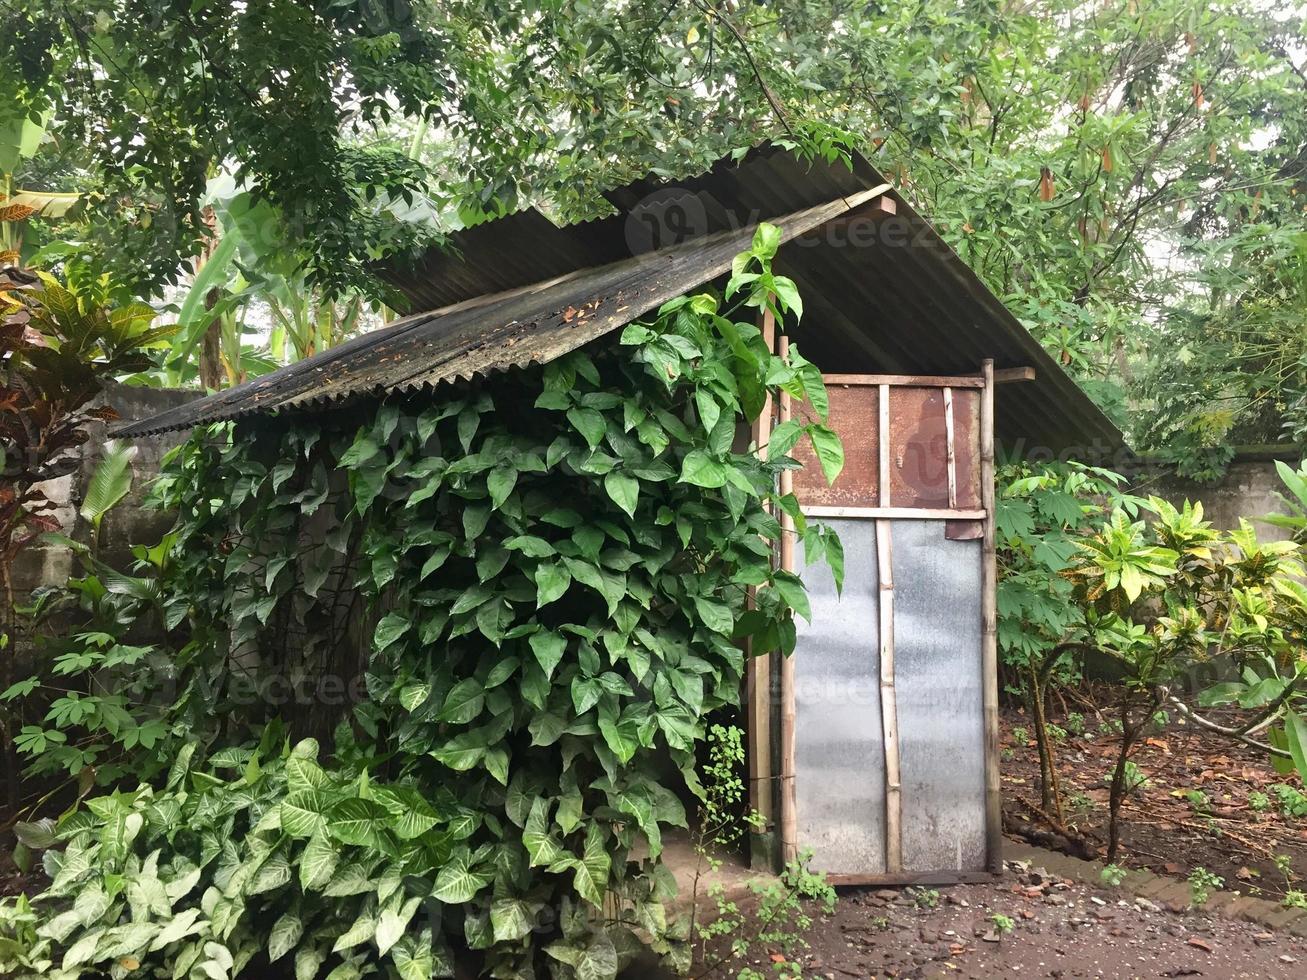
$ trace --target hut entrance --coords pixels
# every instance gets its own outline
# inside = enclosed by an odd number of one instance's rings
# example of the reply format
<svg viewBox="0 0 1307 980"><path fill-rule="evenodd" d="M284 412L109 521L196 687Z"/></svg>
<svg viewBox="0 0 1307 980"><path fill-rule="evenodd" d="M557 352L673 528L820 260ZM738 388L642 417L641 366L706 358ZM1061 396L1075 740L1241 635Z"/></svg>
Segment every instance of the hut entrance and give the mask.
<svg viewBox="0 0 1307 980"><path fill-rule="evenodd" d="M833 525L844 545L846 574L841 596L825 563L794 562L809 589L813 621L800 627L791 683L783 683L780 725L781 842L786 851L811 850L813 866L838 883L949 881L982 874L997 864L999 845L993 609L992 464L992 369L965 378L827 375L831 425L844 441L845 469L833 486L826 486L814 459L794 476L794 490L806 514Z"/></svg>

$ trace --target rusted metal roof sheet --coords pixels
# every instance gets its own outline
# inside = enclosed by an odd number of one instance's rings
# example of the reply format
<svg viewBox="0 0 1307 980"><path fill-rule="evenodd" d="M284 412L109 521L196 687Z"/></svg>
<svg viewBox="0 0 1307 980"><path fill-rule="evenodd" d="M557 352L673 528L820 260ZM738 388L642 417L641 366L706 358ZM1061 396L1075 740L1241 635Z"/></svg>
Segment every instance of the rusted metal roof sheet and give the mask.
<svg viewBox="0 0 1307 980"><path fill-rule="evenodd" d="M722 274L721 253L744 247L757 221L781 223L791 243L778 254L776 269L796 280L806 306L803 321L790 332L806 355L826 371L925 374L974 374L985 357L1000 367L1035 366L1036 381L1002 386L996 404L997 431L1004 442L1031 451L1110 454L1124 446L1120 432L904 198L891 190L898 215L873 225L850 202L885 182L868 162L856 157L853 167L805 162L778 148L760 148L738 162L722 161L704 174L673 182L649 178L606 193L616 215L561 228L537 211L524 211L456 234L448 251L432 251L417 268L381 270L420 314L280 371L121 431L133 435L470 376L513 365L548 360ZM560 319L569 306L579 310L598 301L593 313L578 322ZM635 290L636 302L605 300Z"/></svg>
<svg viewBox="0 0 1307 980"><path fill-rule="evenodd" d="M457 303L398 322L244 384L119 429L114 435L131 437L245 416L333 403L352 396L411 390L556 358L727 272L735 255L749 246L755 227L749 225L734 231L722 231L660 250ZM785 242L875 197L865 192L787 214L780 223Z"/></svg>

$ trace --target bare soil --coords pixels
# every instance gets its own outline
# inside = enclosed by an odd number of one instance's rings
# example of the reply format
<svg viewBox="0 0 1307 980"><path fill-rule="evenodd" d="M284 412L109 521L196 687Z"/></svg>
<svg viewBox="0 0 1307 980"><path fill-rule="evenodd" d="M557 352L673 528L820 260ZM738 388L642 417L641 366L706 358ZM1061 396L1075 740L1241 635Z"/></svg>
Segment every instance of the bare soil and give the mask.
<svg viewBox="0 0 1307 980"><path fill-rule="evenodd" d="M1272 787L1280 784L1304 791L1297 776L1278 773L1264 755L1222 736L1198 728L1172 713L1166 723L1150 733L1133 760L1147 781L1131 795L1123 807L1123 851L1117 863L1182 878L1201 867L1225 880L1225 889L1279 900L1290 888L1307 892L1307 816L1292 817L1283 811ZM1057 758L1067 826L1100 855L1106 841L1108 788L1117 744L1108 712L1096 716L1090 701L1050 719L1067 734L1058 741ZM1013 710L1003 717L1002 765L1006 824L1041 824L1038 757L1027 717ZM1288 875L1277 866L1276 858L1287 864Z"/></svg>
<svg viewBox="0 0 1307 980"><path fill-rule="evenodd" d="M1307 941L1257 925L1190 912L1176 913L1120 893L1041 875L1035 870L1011 866L1002 879L993 883L920 890L844 890L834 916L817 917L806 937L810 949L792 959L804 978L913 978L965 978L979 980L1014 977L1081 978L1140 978L1191 977L1289 979L1307 977ZM748 959L748 966L772 976L779 954L759 948ZM714 975L733 978L746 963L737 960ZM996 926L996 915L1011 922L1009 931Z"/></svg>

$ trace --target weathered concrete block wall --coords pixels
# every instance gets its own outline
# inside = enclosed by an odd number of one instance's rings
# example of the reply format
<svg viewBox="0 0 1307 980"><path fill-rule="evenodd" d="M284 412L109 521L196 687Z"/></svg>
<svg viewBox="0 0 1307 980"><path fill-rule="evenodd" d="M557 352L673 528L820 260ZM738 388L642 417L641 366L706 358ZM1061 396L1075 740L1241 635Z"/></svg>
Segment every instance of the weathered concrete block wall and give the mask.
<svg viewBox="0 0 1307 980"><path fill-rule="evenodd" d="M78 540L89 541L90 528L78 513L89 482L104 453L110 427L145 418L199 397L194 390L158 389L112 385L99 400L118 413L119 423L93 423L88 440L80 449L80 466L71 474L43 485L44 492L55 504L64 533ZM139 544L153 545L170 526L173 516L144 509L143 504L149 484L158 473L163 454L186 439L190 432L182 431L131 440L137 451L131 463L133 477L131 493L105 517L100 529L99 548L101 557L117 568L128 569L131 564L131 545ZM79 569L69 548L37 540L21 554L15 569L15 590L24 597L37 587L61 585Z"/></svg>
<svg viewBox="0 0 1307 980"><path fill-rule="evenodd" d="M1252 522L1260 539L1269 541L1289 539L1290 531L1254 520L1268 514L1289 512L1277 495L1283 488L1277 473L1274 459L1263 456L1258 458L1236 458L1220 481L1212 484L1198 483L1171 475L1161 475L1141 480L1136 493L1154 494L1178 506L1186 500L1202 502L1205 518L1221 529L1235 529L1241 516Z"/></svg>

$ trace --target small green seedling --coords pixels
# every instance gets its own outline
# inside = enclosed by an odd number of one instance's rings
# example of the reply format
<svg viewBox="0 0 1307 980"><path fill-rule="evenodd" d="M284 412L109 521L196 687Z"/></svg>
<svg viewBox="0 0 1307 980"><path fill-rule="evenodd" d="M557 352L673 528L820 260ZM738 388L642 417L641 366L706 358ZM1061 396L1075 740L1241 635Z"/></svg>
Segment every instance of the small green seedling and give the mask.
<svg viewBox="0 0 1307 980"><path fill-rule="evenodd" d="M1127 874L1127 869L1116 863L1111 863L1104 866L1100 872L1100 877L1101 881L1111 887L1119 887L1124 880Z"/></svg>
<svg viewBox="0 0 1307 980"><path fill-rule="evenodd" d="M940 901L940 895L939 890L923 888L913 888L908 890L908 893L917 907L924 910L938 908Z"/></svg>
<svg viewBox="0 0 1307 980"><path fill-rule="evenodd" d="M1220 889L1224 884L1224 879L1202 867L1196 867L1190 874L1188 879L1190 887L1191 903L1194 907L1201 907L1209 901L1211 891Z"/></svg>

